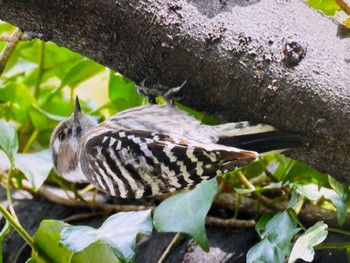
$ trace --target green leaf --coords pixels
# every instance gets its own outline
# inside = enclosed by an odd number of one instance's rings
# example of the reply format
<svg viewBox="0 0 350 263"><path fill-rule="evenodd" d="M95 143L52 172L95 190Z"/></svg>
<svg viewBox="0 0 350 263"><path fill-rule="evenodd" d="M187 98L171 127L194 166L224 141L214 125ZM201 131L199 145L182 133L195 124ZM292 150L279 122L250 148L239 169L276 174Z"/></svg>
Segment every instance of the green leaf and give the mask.
<svg viewBox="0 0 350 263"><path fill-rule="evenodd" d="M39 251L39 253L37 256L33 251L32 255L32 259L36 262L47 262L54 263L71 262L69 261L73 254L73 252L69 250L66 246L59 244L61 230L68 225L61 221L49 220L43 220L40 224L38 229L34 235L34 240L35 244Z"/></svg>
<svg viewBox="0 0 350 263"><path fill-rule="evenodd" d="M14 156L18 149L18 140L16 131L14 127L10 124L1 119L0 120L0 135L1 133L0 140L0 149L4 151L10 161L12 166L14 166Z"/></svg>
<svg viewBox="0 0 350 263"><path fill-rule="evenodd" d="M154 225L157 231L166 232L181 232L190 235L200 246L205 251L209 251L209 242L206 235L205 228L205 219L214 198L218 191L218 187L216 178L214 178L198 185L191 191L185 193L181 193L171 197L162 202L156 209L154 213Z"/></svg>
<svg viewBox="0 0 350 263"><path fill-rule="evenodd" d="M268 263L272 262L277 263L283 263L284 261L285 255L278 247L273 245L268 239L263 239L263 240L252 247L249 250L247 254L247 263Z"/></svg>
<svg viewBox="0 0 350 263"><path fill-rule="evenodd" d="M340 195L348 195L348 193L349 189L347 184L341 183L337 181L337 180L332 177L328 175L328 177L329 183L333 190L334 190Z"/></svg>
<svg viewBox="0 0 350 263"><path fill-rule="evenodd" d="M113 263L119 263L120 261L116 255L115 254L113 250L106 242L99 241L90 245L85 249L79 253L75 253L73 257L71 262L74 263Z"/></svg>
<svg viewBox="0 0 350 263"><path fill-rule="evenodd" d="M90 245L98 241L104 241L110 246L121 261L126 262L131 262L134 257L136 246L136 237L140 234L150 235L152 231L152 223L150 210L145 211L131 212L120 212L108 218L98 230L88 226L70 226L63 229L61 233L61 241L71 250L75 252L80 252Z"/></svg>
<svg viewBox="0 0 350 263"><path fill-rule="evenodd" d="M314 257L314 252L315 254L313 247L321 243L327 237L328 231L326 230L328 226L322 222L317 222L314 226L310 227L307 231L298 238L293 247L288 263L290 263L294 262L298 259L301 259L305 261L310 262L312 261Z"/></svg>
<svg viewBox="0 0 350 263"><path fill-rule="evenodd" d="M324 13L329 16L333 16L337 10L341 10L341 9L335 0L307 0L308 4L315 9L323 11L323 13Z"/></svg>
<svg viewBox="0 0 350 263"><path fill-rule="evenodd" d="M74 67L78 62L82 60L83 56L63 47L60 47L56 44L52 42L45 42L44 64L44 70L42 78L42 83L43 83L53 77L55 77L61 80L64 78L68 71L70 71L72 67Z"/></svg>
<svg viewBox="0 0 350 263"><path fill-rule="evenodd" d="M8 32L9 34L16 29L16 27L6 22L2 21L0 21L0 35L6 35L3 33Z"/></svg>
<svg viewBox="0 0 350 263"><path fill-rule="evenodd" d="M35 192L36 192L47 178L53 166L52 164L51 151L49 150L33 153L18 154L15 156L16 162L16 168L22 171L25 176Z"/></svg>
<svg viewBox="0 0 350 263"><path fill-rule="evenodd" d="M42 263L63 263L67 262L72 263L96 263L94 262L105 263L114 262L118 263L119 261L110 246L103 242L95 242L79 253L74 253L63 244L60 241L60 234L63 229L69 225L62 222L63 221L49 220L43 220L40 225L34 236L34 241L39 250L39 254L32 253L32 257L29 262Z"/></svg>
<svg viewBox="0 0 350 263"><path fill-rule="evenodd" d="M291 198L288 204L288 208L291 208L297 205L299 201L299 198L297 194L296 190L293 190L291 193Z"/></svg>
<svg viewBox="0 0 350 263"><path fill-rule="evenodd" d="M263 239L257 244L252 247L248 252L247 257L247 262L284 262L285 257L289 255L290 251L291 241L295 234L301 230L296 227L296 223L290 216L287 211L283 211L276 214L270 219L271 215L266 215L261 218L257 224L256 229Z"/></svg>
<svg viewBox="0 0 350 263"><path fill-rule="evenodd" d="M2 250L2 242L5 236L10 232L11 228L11 227L8 221L6 220L5 219L5 224L0 232L0 263L4 262L3 261Z"/></svg>
<svg viewBox="0 0 350 263"><path fill-rule="evenodd" d="M35 128L40 131L40 130L53 129L58 123L59 122L67 118L51 114L43 110L37 106L33 104L29 111L30 116L32 121Z"/></svg>
<svg viewBox="0 0 350 263"><path fill-rule="evenodd" d="M15 64L13 63L12 65L11 60L10 58L9 62L6 65L6 67L2 76L8 78L14 78L18 76L18 75L22 75L24 76L28 75L36 69L38 65L37 64L24 59L19 57Z"/></svg>
<svg viewBox="0 0 350 263"><path fill-rule="evenodd" d="M110 70L108 87L109 97L118 112L129 108L141 105L145 99L140 95L138 94L134 83L120 74Z"/></svg>
<svg viewBox="0 0 350 263"><path fill-rule="evenodd" d="M12 81L10 82L2 88L0 88L0 102L4 101L9 104L7 115L11 116L15 120L22 123L26 121L28 117L28 112L31 104L35 102L35 99L28 87L24 84L19 82Z"/></svg>
<svg viewBox="0 0 350 263"><path fill-rule="evenodd" d="M255 229L261 238L263 238L263 236L262 236L266 228L267 223L276 215L276 212L271 212L273 213L268 213L261 216L261 217L257 223L255 227Z"/></svg>
<svg viewBox="0 0 350 263"><path fill-rule="evenodd" d="M285 255L289 255L290 251L290 247L291 241L295 234L299 232L301 228L298 228L296 223L290 216L286 211L284 211L277 214L266 224L266 228L262 235L262 236L267 238L270 242L281 249L285 254Z"/></svg>
<svg viewBox="0 0 350 263"><path fill-rule="evenodd" d="M71 87L72 88L74 88L81 83L89 78L90 78L103 71L106 68L101 65L89 59L85 58L83 58L83 59L71 68L69 72L64 77L60 86L63 87L67 85Z"/></svg>
<svg viewBox="0 0 350 263"><path fill-rule="evenodd" d="M308 184L306 185L298 186L296 190L299 194L303 195L309 199L310 200L317 200L323 197L331 201L333 205L337 208L337 217L339 224L343 224L345 221L347 213L347 197L348 197L347 193L343 194L338 194L336 191L322 187L320 188L316 185L312 184Z"/></svg>

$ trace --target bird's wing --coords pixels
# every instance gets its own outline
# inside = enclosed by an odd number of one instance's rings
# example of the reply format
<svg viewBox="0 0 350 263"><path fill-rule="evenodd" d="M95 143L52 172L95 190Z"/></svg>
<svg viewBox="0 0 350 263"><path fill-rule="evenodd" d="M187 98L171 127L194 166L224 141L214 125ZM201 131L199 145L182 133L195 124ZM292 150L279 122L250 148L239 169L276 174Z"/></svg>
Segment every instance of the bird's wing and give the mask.
<svg viewBox="0 0 350 263"><path fill-rule="evenodd" d="M173 138L168 135L157 134L146 131L136 130L125 130L117 131L109 130L94 136L90 136L83 144L80 157L82 171L96 187L115 196L126 198L139 198L149 196L153 196L186 188L227 171L246 164L257 158L257 153L214 144L204 144Z"/></svg>

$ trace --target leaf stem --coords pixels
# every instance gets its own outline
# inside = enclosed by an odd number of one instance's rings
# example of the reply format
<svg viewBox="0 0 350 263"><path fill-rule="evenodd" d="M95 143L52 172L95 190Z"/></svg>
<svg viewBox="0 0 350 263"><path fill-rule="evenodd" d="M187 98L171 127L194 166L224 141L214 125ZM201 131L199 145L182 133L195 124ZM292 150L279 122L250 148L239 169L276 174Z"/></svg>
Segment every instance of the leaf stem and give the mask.
<svg viewBox="0 0 350 263"><path fill-rule="evenodd" d="M33 238L28 234L20 224L17 219L14 218L5 208L1 203L0 206L0 212L10 224L22 237L26 242L33 250L36 254L37 253L37 249L34 242Z"/></svg>
<svg viewBox="0 0 350 263"><path fill-rule="evenodd" d="M42 79L44 71L44 67L45 51L45 43L44 41L40 41L40 53L38 67L39 70L37 79L35 87L34 96L37 100L40 94L40 86Z"/></svg>
<svg viewBox="0 0 350 263"><path fill-rule="evenodd" d="M178 247L182 240L183 241L185 237L185 235L181 233L177 233L174 237L169 244L166 249L158 260L157 263L163 263L167 262L167 260L173 250Z"/></svg>
<svg viewBox="0 0 350 263"><path fill-rule="evenodd" d="M24 147L22 152L25 153L27 153L34 142L39 134L39 130L37 129L35 129L27 141L27 142Z"/></svg>
<svg viewBox="0 0 350 263"><path fill-rule="evenodd" d="M287 208L287 210L288 214L292 217L301 228L304 231L308 230L307 229L301 222L298 218L296 213L294 209L292 208Z"/></svg>
<svg viewBox="0 0 350 263"><path fill-rule="evenodd" d="M239 179L247 188L252 190L256 190L255 186L249 181L241 171L238 171L237 174Z"/></svg>
<svg viewBox="0 0 350 263"><path fill-rule="evenodd" d="M13 207L11 193L11 185L12 173L14 169L11 166L11 169L9 170L7 183L6 188L6 193L8 204L8 208L14 220L16 220L18 223L18 219L16 215L15 211Z"/></svg>
<svg viewBox="0 0 350 263"><path fill-rule="evenodd" d="M338 243L323 243L314 247L315 250L328 249L335 249L339 250L346 249L350 247L350 242L344 242L340 243L336 242Z"/></svg>
<svg viewBox="0 0 350 263"><path fill-rule="evenodd" d="M342 234L349 236L350 236L350 231L347 231L342 229L330 228L331 227L327 228L328 231Z"/></svg>

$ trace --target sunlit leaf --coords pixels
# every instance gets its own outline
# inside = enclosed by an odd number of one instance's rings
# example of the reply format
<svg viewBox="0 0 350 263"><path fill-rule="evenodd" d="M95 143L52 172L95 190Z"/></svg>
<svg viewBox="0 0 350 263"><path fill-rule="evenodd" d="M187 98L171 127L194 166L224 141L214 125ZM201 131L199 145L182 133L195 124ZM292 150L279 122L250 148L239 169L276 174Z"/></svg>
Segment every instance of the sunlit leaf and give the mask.
<svg viewBox="0 0 350 263"><path fill-rule="evenodd" d="M62 87L66 86L67 85L71 87L71 88L75 88L77 85L101 72L106 68L101 65L89 59L85 58L84 58L70 69L70 70L65 76L62 81L61 86Z"/></svg>
<svg viewBox="0 0 350 263"><path fill-rule="evenodd" d="M312 6L315 9L320 10L327 15L332 16L334 15L335 11L340 10L340 8L336 1L334 0L307 0L307 1L311 7Z"/></svg>
<svg viewBox="0 0 350 263"><path fill-rule="evenodd" d="M37 130L53 129L58 123L58 122L63 120L66 118L52 114L51 114L45 111L33 104L31 108L30 109L29 113L34 126Z"/></svg>
<svg viewBox="0 0 350 263"><path fill-rule="evenodd" d="M312 184L308 184L306 185L298 186L296 190L298 193L306 197L310 200L317 200L323 197L331 201L333 205L337 208L337 216L339 224L343 224L346 218L347 212L347 200L348 195L346 194L338 194L336 191L322 187L320 188L316 185Z"/></svg>
<svg viewBox="0 0 350 263"><path fill-rule="evenodd" d="M16 27L6 22L0 20L0 34L3 36L7 35L5 33L11 34L16 28Z"/></svg>
<svg viewBox="0 0 350 263"><path fill-rule="evenodd" d="M113 103L117 110L117 111L121 111L131 107L133 107L141 105L144 99L142 96L137 93L134 82L129 80L120 74L112 71L110 71L109 78L108 88L109 98Z"/></svg>
<svg viewBox="0 0 350 263"><path fill-rule="evenodd" d="M313 247L319 244L324 241L327 236L328 232L327 230L326 230L328 226L322 222L317 222L314 226L310 227L307 231L298 238L293 247L288 263L290 263L294 262L298 259L303 259L304 261L311 262L314 258L314 252L315 254Z"/></svg>
<svg viewBox="0 0 350 263"><path fill-rule="evenodd" d="M28 119L28 114L31 104L35 102L35 98L29 89L25 84L18 82L13 81L9 83L0 89L0 102L5 102L10 104L8 115L12 117L15 121L23 122Z"/></svg>
<svg viewBox="0 0 350 263"><path fill-rule="evenodd" d="M20 57L12 67L8 66L9 65L8 63L5 72L4 70L3 77L9 78L13 78L18 75L20 74L24 76L28 74L34 70L38 67L38 65L32 62L26 60Z"/></svg>
<svg viewBox="0 0 350 263"><path fill-rule="evenodd" d="M44 70L42 78L42 83L54 77L62 80L65 76L78 62L82 60L82 55L81 55L63 47L59 47L57 44L50 42L45 42L44 64Z"/></svg>
<svg viewBox="0 0 350 263"><path fill-rule="evenodd" d="M209 244L205 230L205 219L214 198L217 193L218 189L216 178L214 178L196 186L196 188L186 193L181 193L171 197L162 202L156 209L154 213L154 225L157 230L163 232L181 232L189 235L200 245L203 250L208 251L209 249Z"/></svg>
<svg viewBox="0 0 350 263"><path fill-rule="evenodd" d="M32 187L34 191L38 190L43 183L47 178L53 166L51 155L51 150L46 150L41 152L31 153L17 154L15 158L16 160L16 168L22 171L25 176Z"/></svg>
<svg viewBox="0 0 350 263"><path fill-rule="evenodd" d="M131 262L134 257L136 246L136 239L139 234L151 235L152 229L152 223L150 210L145 211L131 212L120 212L108 218L98 230L87 226L70 226L63 229L61 233L61 241L71 250L75 252L80 252L90 245L98 241L104 241L112 248L120 260L124 262Z"/></svg>
<svg viewBox="0 0 350 263"><path fill-rule="evenodd" d="M332 177L328 175L328 178L330 185L338 194L343 195L348 195L349 190L349 186L346 184L338 182L337 180Z"/></svg>
<svg viewBox="0 0 350 263"><path fill-rule="evenodd" d="M18 149L18 142L17 133L14 127L10 124L1 119L0 120L0 135L1 133L0 140L0 149L4 151L10 161L12 166L14 166L14 156Z"/></svg>

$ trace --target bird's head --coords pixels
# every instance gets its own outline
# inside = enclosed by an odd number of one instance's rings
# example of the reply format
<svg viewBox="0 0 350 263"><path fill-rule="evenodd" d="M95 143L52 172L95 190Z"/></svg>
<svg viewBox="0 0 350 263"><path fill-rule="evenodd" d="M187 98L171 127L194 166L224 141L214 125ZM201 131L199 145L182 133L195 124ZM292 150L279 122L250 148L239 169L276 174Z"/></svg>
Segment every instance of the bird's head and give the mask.
<svg viewBox="0 0 350 263"><path fill-rule="evenodd" d="M50 145L52 152L54 167L58 175L71 182L85 182L87 180L81 170L79 159L80 143L82 136L86 134L89 130L97 125L97 121L90 116L82 112L79 102L78 97L76 97L75 107L72 115L67 119L58 124L51 136Z"/></svg>

